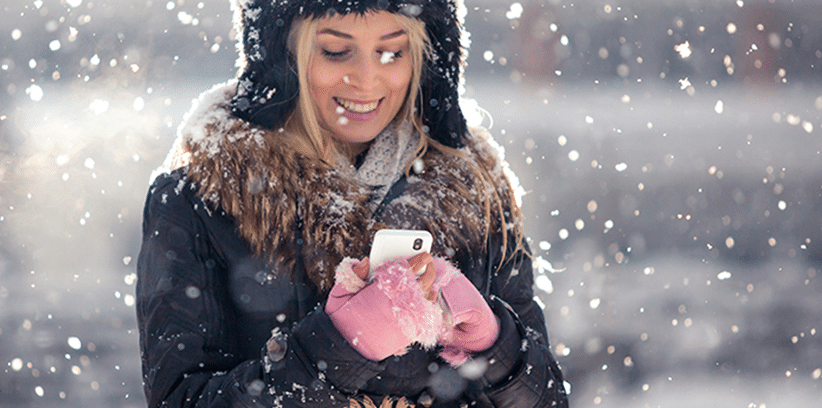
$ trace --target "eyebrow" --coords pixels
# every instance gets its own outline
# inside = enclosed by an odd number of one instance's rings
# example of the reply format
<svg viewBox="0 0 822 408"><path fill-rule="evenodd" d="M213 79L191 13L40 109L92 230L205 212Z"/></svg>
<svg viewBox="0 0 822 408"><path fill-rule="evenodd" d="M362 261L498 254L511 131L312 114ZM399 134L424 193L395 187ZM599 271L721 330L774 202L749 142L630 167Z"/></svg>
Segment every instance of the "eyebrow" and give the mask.
<svg viewBox="0 0 822 408"><path fill-rule="evenodd" d="M330 28L326 28L319 31L318 34L327 34L335 36L340 38L347 39L355 39L352 35L336 30ZM381 35L380 40L383 41L388 40L399 37L407 33L402 29L399 30L382 36Z"/></svg>

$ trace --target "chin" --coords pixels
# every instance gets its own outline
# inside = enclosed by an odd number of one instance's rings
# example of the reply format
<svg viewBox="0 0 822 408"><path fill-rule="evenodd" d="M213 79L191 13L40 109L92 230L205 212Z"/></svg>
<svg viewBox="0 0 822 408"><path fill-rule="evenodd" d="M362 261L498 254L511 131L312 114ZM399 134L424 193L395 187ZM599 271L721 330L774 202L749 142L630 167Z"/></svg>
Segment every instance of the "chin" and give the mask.
<svg viewBox="0 0 822 408"><path fill-rule="evenodd" d="M370 143L376 138L380 131L374 131L370 130L361 132L339 129L335 129L335 136L337 139L347 143L359 144Z"/></svg>
<svg viewBox="0 0 822 408"><path fill-rule="evenodd" d="M338 123L334 123L334 126L329 127L331 131L336 139L346 143L351 143L360 144L372 142L386 126L387 127L392 121L379 121L375 119L368 122L360 122L359 124L355 121L351 121L345 125L341 125Z"/></svg>

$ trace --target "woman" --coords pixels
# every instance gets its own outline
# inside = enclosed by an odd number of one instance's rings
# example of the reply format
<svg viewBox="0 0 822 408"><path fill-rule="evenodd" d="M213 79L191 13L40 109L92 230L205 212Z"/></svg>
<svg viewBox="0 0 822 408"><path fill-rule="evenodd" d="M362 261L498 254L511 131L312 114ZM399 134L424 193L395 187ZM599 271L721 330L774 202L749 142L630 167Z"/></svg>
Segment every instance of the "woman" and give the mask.
<svg viewBox="0 0 822 408"><path fill-rule="evenodd" d="M510 181L503 173L504 163L486 130L467 128L458 103L462 50L455 0L302 0L258 1L234 1L236 31L242 35L239 78L205 92L186 119L163 169L154 176L144 212L143 243L138 263L137 308L146 396L150 406L300 407L359 406L404 407L538 407L567 406L564 383L549 348L542 312L533 301L531 260L522 236L522 223ZM370 268L366 255L375 231L386 227L427 230L435 237L431 253Z"/></svg>

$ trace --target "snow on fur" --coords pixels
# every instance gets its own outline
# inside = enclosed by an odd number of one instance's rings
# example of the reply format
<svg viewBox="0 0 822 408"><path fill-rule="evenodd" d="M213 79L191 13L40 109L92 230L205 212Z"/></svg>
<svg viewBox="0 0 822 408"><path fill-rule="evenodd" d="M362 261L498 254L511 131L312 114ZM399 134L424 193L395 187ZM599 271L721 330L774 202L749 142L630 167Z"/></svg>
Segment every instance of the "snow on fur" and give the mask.
<svg viewBox="0 0 822 408"><path fill-rule="evenodd" d="M365 286L367 282L359 278L353 270L353 267L361 261L347 256L337 267L335 271L335 283L343 286L347 292L352 293L358 292L360 290Z"/></svg>
<svg viewBox="0 0 822 408"><path fill-rule="evenodd" d="M519 179L505 159L505 149L497 142L486 128L480 127L473 127L469 129L473 138L469 139L474 141L473 148L481 153L493 158L496 164L495 168L489 171L497 178L507 180L513 192L517 205L521 207L522 203L522 198L526 193L525 189L521 186Z"/></svg>
<svg viewBox="0 0 822 408"><path fill-rule="evenodd" d="M384 264L375 270L372 279L379 289L383 291L392 302L394 315L398 320L403 333L409 338L426 348L431 348L435 346L442 326L442 310L438 304L428 301L414 274L409 272L410 268L406 261L395 261Z"/></svg>

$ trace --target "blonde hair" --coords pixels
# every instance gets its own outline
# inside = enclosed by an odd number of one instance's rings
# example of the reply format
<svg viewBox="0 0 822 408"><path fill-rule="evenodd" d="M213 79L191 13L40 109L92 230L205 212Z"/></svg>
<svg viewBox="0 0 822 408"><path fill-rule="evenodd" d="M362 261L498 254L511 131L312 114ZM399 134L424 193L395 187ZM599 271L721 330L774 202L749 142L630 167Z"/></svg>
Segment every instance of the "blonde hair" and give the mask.
<svg viewBox="0 0 822 408"><path fill-rule="evenodd" d="M324 128L319 118L317 107L313 100L308 79L308 72L314 53L318 18L295 21L290 33L288 42L290 51L296 60L299 83L299 94L297 105L285 125L285 130L289 135L294 147L303 154L329 162L339 153L347 154L346 146L333 138L327 137L328 130ZM416 106L421 94L420 86L424 61L430 54L430 43L424 24L416 19L399 14L395 14L398 22L402 27L409 39L410 56L412 61L412 73L407 96L398 113L396 119L409 120L422 136L414 157L419 157L427 150L428 138L423 123L422 117Z"/></svg>

